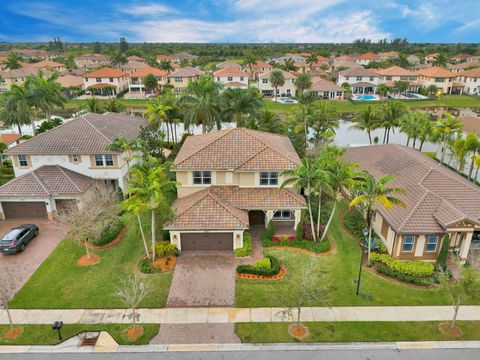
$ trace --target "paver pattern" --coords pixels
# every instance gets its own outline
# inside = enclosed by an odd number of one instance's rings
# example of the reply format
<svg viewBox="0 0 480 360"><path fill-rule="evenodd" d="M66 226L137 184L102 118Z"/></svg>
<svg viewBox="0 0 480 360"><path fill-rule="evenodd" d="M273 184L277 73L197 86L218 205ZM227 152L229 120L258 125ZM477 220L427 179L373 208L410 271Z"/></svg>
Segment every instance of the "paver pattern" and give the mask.
<svg viewBox="0 0 480 360"><path fill-rule="evenodd" d="M240 343L240 340L234 332L234 324L230 323L225 324L219 323L212 324L208 323L204 324L167 324L161 325L159 332L150 342L152 344L197 344L230 343Z"/></svg>
<svg viewBox="0 0 480 360"><path fill-rule="evenodd" d="M45 219L9 219L0 221L0 237L10 229L22 224L33 223L39 227L39 235L29 243L24 252L6 255L0 255L0 269L12 268L15 276L16 286L16 292L20 289L41 264L51 253L66 234L65 227L56 222Z"/></svg>

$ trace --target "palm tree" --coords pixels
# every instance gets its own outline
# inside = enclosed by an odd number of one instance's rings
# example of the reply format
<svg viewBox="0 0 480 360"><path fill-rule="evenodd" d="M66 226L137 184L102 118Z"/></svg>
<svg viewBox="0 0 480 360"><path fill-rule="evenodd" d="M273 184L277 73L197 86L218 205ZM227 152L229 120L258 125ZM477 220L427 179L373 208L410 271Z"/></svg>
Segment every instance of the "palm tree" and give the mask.
<svg viewBox="0 0 480 360"><path fill-rule="evenodd" d="M103 109L107 112L117 113L121 113L125 111L127 108L127 106L121 102L116 98L112 98L105 103Z"/></svg>
<svg viewBox="0 0 480 360"><path fill-rule="evenodd" d="M361 111L353 120L354 124L350 126L348 130L353 129L361 130L362 131L366 131L369 139L369 143L372 144L371 132L378 128L379 125L378 120L378 115L376 111L369 105L365 110Z"/></svg>
<svg viewBox="0 0 480 360"><path fill-rule="evenodd" d="M159 127L163 124L167 122L168 116L168 112L174 108L170 106L165 104L164 103L162 97L158 97L153 101L148 103L145 113L150 124L154 125L155 127ZM167 123L166 129L167 127L167 141L170 141L170 133L169 128ZM173 138L173 132L172 135Z"/></svg>
<svg viewBox="0 0 480 360"><path fill-rule="evenodd" d="M406 146L409 147L410 142L413 137L413 148L415 148L416 139L418 134L417 129L416 116L416 112L407 111L407 112L402 119L400 125L400 131L407 135L407 139Z"/></svg>
<svg viewBox="0 0 480 360"><path fill-rule="evenodd" d="M437 94L438 90L438 87L434 84L430 84L432 85L429 85L426 89L428 95L433 95Z"/></svg>
<svg viewBox="0 0 480 360"><path fill-rule="evenodd" d="M300 95L303 94L303 93L305 90L310 88L312 84L312 80L310 75L305 73L300 73L295 81L295 84Z"/></svg>
<svg viewBox="0 0 480 360"><path fill-rule="evenodd" d="M309 64L310 71L314 70L313 69L314 64L318 63L317 62L317 58L316 54L312 53L306 58L306 60L305 61L308 66Z"/></svg>
<svg viewBox="0 0 480 360"><path fill-rule="evenodd" d="M144 230L142 220L142 215L145 211L145 205L140 197L128 196L123 202L123 208L128 212L134 214L137 219L143 243L147 258L150 259L150 253L148 249L147 241Z"/></svg>
<svg viewBox="0 0 480 360"><path fill-rule="evenodd" d="M8 92L6 92L3 97L0 97L1 104L0 111L0 117L6 126L17 126L19 134L22 134L21 126L31 124L31 108L28 99L28 91L26 87L13 84Z"/></svg>
<svg viewBox="0 0 480 360"><path fill-rule="evenodd" d="M292 59L288 58L286 58L282 66L283 70L287 71L288 72L293 71L297 71L297 67L296 67L294 62Z"/></svg>
<svg viewBox="0 0 480 360"><path fill-rule="evenodd" d="M447 113L445 118L438 121L435 126L436 131L440 134L442 143L442 151L441 162L443 165L447 147L447 142L451 139L462 130L463 126L461 122L456 118L451 115L452 114Z"/></svg>
<svg viewBox="0 0 480 360"><path fill-rule="evenodd" d="M277 70L273 70L270 74L269 80L271 84L274 88L274 100L276 103L277 99L277 93L278 87L284 86L285 82L285 78L281 70L275 69Z"/></svg>
<svg viewBox="0 0 480 360"><path fill-rule="evenodd" d="M126 153L125 159L127 166L127 176L129 176L130 170L130 162L134 156L133 152L139 149L139 143L138 139L128 140L124 135L120 135L115 138L113 142L106 147L107 150L122 153Z"/></svg>
<svg viewBox="0 0 480 360"><path fill-rule="evenodd" d="M319 156L314 160L313 165L314 170L313 187L314 194L318 197L317 225L316 234L317 239L321 238L320 237L320 224L321 220L322 198L324 194L325 194L331 197L335 191L331 188L333 174L330 171L328 165L329 161L328 157L323 156Z"/></svg>
<svg viewBox="0 0 480 360"><path fill-rule="evenodd" d="M478 135L472 132L467 134L465 138L465 147L467 151L468 154L471 154L470 159L471 159L470 170L469 168L468 179L471 181L474 167L474 159L476 156L480 146L480 141L479 143Z"/></svg>
<svg viewBox="0 0 480 360"><path fill-rule="evenodd" d="M102 113L104 112L100 101L99 99L92 97L86 100L85 108L88 112L97 113Z"/></svg>
<svg viewBox="0 0 480 360"><path fill-rule="evenodd" d="M477 180L480 167L480 155L477 154L477 155L473 157L472 161L476 167L475 176L472 180L475 183Z"/></svg>
<svg viewBox="0 0 480 360"><path fill-rule="evenodd" d="M252 66L256 64L258 60L257 56L256 56L252 53L248 53L250 54L247 54L244 61L243 60L243 65L248 67L251 75L252 72Z"/></svg>
<svg viewBox="0 0 480 360"><path fill-rule="evenodd" d="M253 117L249 119L251 120L247 123L247 127L253 129L266 132L275 133L284 133L284 126L281 117L275 112L268 109L262 109Z"/></svg>
<svg viewBox="0 0 480 360"><path fill-rule="evenodd" d="M156 220L157 216L162 216L164 220L171 215L170 205L166 196L166 192L172 189L176 186L176 182L168 179L165 168L161 164L159 159L149 156L142 159L143 161L131 167L131 176L127 181L127 188L126 195L131 198L130 202L136 205L135 209L138 213L149 210L151 218L151 237L152 261L155 261L156 227Z"/></svg>
<svg viewBox="0 0 480 360"><path fill-rule="evenodd" d="M242 89L238 88L229 88L224 91L222 98L222 114L225 121L229 121L234 120L237 127L245 126L245 117L252 118L256 115L263 104L261 97L257 89L253 88Z"/></svg>
<svg viewBox="0 0 480 360"><path fill-rule="evenodd" d="M377 211L379 204L389 210L393 205L406 206L404 201L394 196L398 194L406 194L405 189L398 187L389 187L389 183L395 179L395 177L391 175L387 175L380 177L377 182L375 179L370 173L366 172L364 175L364 180L357 184L355 187L353 198L350 202L349 207L359 207L360 211L366 215L368 231L368 263L370 266L370 257L372 234L372 218L375 211Z"/></svg>
<svg viewBox="0 0 480 360"><path fill-rule="evenodd" d="M377 93L384 97L389 93L390 89L386 84L379 84L377 88Z"/></svg>
<svg viewBox="0 0 480 360"><path fill-rule="evenodd" d="M166 60L161 60L159 65L158 66L159 69L170 72L174 70L174 68L171 63L170 61Z"/></svg>
<svg viewBox="0 0 480 360"><path fill-rule="evenodd" d="M51 120L51 112L56 107L64 108L64 106L68 100L65 96L63 87L57 82L59 75L57 72L48 77L44 77L43 73L39 72L36 76L28 78L25 85L30 88L29 95L29 99L31 106L41 110L44 113L47 120Z"/></svg>
<svg viewBox="0 0 480 360"><path fill-rule="evenodd" d="M426 141L430 141L437 140L436 135L434 131L434 126L429 115L425 113L421 112L417 112L415 118L417 122L415 137L415 139L419 139L420 143L419 147L419 151L422 151L423 146Z"/></svg>
<svg viewBox="0 0 480 360"><path fill-rule="evenodd" d="M22 67L20 63L20 62L22 59L18 54L14 53L9 53L11 54L8 54L7 58L4 63L9 70L13 70L18 69Z"/></svg>
<svg viewBox="0 0 480 360"><path fill-rule="evenodd" d="M467 149L465 143L465 139L461 137L459 137L453 142L452 149L453 155L456 157L457 161L457 169L459 172L463 171L465 164L467 152Z"/></svg>
<svg viewBox="0 0 480 360"><path fill-rule="evenodd" d="M400 121L407 112L407 108L405 104L401 102L393 100L390 100L377 108L380 127L384 127L385 129L383 143L389 143L389 137L391 129L396 127L400 125Z"/></svg>
<svg viewBox="0 0 480 360"><path fill-rule="evenodd" d="M311 200L314 193L315 169L312 162L309 158L305 157L306 158L302 158L301 163L298 167L292 170L286 170L281 173L281 175L286 177L286 180L282 183L281 188L291 185L296 189L299 190L303 189L306 197L307 204L310 221L311 230L314 241L317 241L316 231L314 225Z"/></svg>
<svg viewBox="0 0 480 360"><path fill-rule="evenodd" d="M311 117L312 122L313 123L309 124L313 132L313 138L312 138L314 145L318 146L324 142L331 141L334 136L339 123L338 120L338 114L334 107L331 103L325 102L319 102L314 105L313 109L314 109L313 117Z"/></svg>
<svg viewBox="0 0 480 360"><path fill-rule="evenodd" d="M128 63L128 59L127 58L124 54L120 53L115 53L115 54L111 56L111 64L112 66L116 66L126 64Z"/></svg>
<svg viewBox="0 0 480 360"><path fill-rule="evenodd" d="M297 95L297 97L298 103L301 105L310 105L314 103L316 99L316 97L312 91L307 91Z"/></svg>
<svg viewBox="0 0 480 360"><path fill-rule="evenodd" d="M202 132L205 133L210 130L216 123L218 128L220 128L219 120L220 120L221 101L220 94L220 85L214 81L212 77L202 76L199 80L189 83L182 96L180 102L183 106L183 110L187 127L191 125L202 125Z"/></svg>
<svg viewBox="0 0 480 360"><path fill-rule="evenodd" d="M448 59L444 53L440 53L436 55L434 60L433 65L441 67L446 67L448 63Z"/></svg>

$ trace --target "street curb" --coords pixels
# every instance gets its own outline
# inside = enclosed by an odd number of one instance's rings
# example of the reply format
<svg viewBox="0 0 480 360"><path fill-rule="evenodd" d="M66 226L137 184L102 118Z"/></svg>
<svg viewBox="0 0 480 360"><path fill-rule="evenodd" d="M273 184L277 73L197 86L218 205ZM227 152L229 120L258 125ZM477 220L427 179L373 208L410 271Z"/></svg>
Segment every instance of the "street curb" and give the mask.
<svg viewBox="0 0 480 360"><path fill-rule="evenodd" d="M149 352L153 353L170 352L214 352L219 351L223 352L246 351L324 351L347 350L415 350L448 349L480 349L480 341L424 341L422 342L385 342L329 343L286 343L266 344L262 343L256 344L175 344L153 345L120 345L113 353L144 353ZM26 345L18 346L0 346L0 354L19 353L93 353L94 346L89 346L81 347L74 345L67 346L60 344L55 346L30 346Z"/></svg>

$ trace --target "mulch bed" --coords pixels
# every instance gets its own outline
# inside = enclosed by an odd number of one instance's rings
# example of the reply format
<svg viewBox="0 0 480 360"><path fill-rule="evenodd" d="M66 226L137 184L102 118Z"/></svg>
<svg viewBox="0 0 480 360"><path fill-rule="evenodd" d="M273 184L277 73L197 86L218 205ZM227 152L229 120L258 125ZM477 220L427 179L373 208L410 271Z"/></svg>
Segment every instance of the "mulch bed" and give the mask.
<svg viewBox="0 0 480 360"><path fill-rule="evenodd" d="M100 256L96 254L91 253L89 257L87 257L87 255L82 256L77 262L77 265L80 266L91 266L97 264L100 260Z"/></svg>
<svg viewBox="0 0 480 360"><path fill-rule="evenodd" d="M309 334L308 328L301 324L295 324L290 324L288 327L288 331L291 336L298 339L302 339L308 336Z"/></svg>
<svg viewBox="0 0 480 360"><path fill-rule="evenodd" d="M92 244L89 243L88 245L89 249L98 250L102 250L111 248L117 244L122 240L127 229L127 228L126 224L121 230L115 239L108 243L104 245L99 246Z"/></svg>
<svg viewBox="0 0 480 360"><path fill-rule="evenodd" d="M5 330L4 337L7 340L13 340L17 338L21 335L23 334L23 328L19 327L15 327L12 329L10 329L6 331Z"/></svg>
<svg viewBox="0 0 480 360"><path fill-rule="evenodd" d="M451 329L450 323L441 323L440 325L439 323L439 328L442 333L448 336L457 338L462 336L464 334L463 333L460 327L456 326L452 328Z"/></svg>
<svg viewBox="0 0 480 360"><path fill-rule="evenodd" d="M173 255L171 256L166 256L159 258L157 258L154 262L150 263L152 268L161 270L161 272L169 272L174 271L175 265L176 265L177 257Z"/></svg>
<svg viewBox="0 0 480 360"><path fill-rule="evenodd" d="M327 251L322 253L318 253L311 251L307 249L291 246L274 246L264 247L264 249L291 249L295 251L307 254L313 256L321 257L322 256L328 256L334 254L336 250L332 241L329 238L330 245L330 249Z"/></svg>
<svg viewBox="0 0 480 360"><path fill-rule="evenodd" d="M251 274L237 273L237 277L241 279L266 280L270 280L273 281L282 280L285 276L287 272L287 270L284 265L281 265L278 274L270 276L260 275Z"/></svg>
<svg viewBox="0 0 480 360"><path fill-rule="evenodd" d="M132 342L137 340L143 334L144 330L143 326L137 325L136 326L128 328L127 333L127 339Z"/></svg>

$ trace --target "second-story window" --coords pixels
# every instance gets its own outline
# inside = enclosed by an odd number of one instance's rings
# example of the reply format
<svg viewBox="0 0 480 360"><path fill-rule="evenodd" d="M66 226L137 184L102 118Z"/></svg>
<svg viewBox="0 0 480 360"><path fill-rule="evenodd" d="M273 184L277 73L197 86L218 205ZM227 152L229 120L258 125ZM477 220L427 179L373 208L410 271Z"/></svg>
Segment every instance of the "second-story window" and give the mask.
<svg viewBox="0 0 480 360"><path fill-rule="evenodd" d="M180 83L184 82L183 81L183 78L181 77L175 77L175 82Z"/></svg>
<svg viewBox="0 0 480 360"><path fill-rule="evenodd" d="M268 82L268 79L262 79L262 83L265 84L269 83Z"/></svg>
<svg viewBox="0 0 480 360"><path fill-rule="evenodd" d="M101 155L95 155L95 166L100 167L104 166L103 156Z"/></svg>
<svg viewBox="0 0 480 360"><path fill-rule="evenodd" d="M109 80L112 84L114 81L114 79L113 78L109 78Z"/></svg>
<svg viewBox="0 0 480 360"><path fill-rule="evenodd" d="M102 81L101 78L96 78L96 82L98 83Z"/></svg>
<svg viewBox="0 0 480 360"><path fill-rule="evenodd" d="M228 76L227 81L233 81L233 77L229 77Z"/></svg>
<svg viewBox="0 0 480 360"><path fill-rule="evenodd" d="M278 172L261 172L260 175L260 185L265 186L274 186L278 185Z"/></svg>
<svg viewBox="0 0 480 360"><path fill-rule="evenodd" d="M78 154L73 154L72 157L72 161L73 163L77 163L79 162L79 158Z"/></svg>
<svg viewBox="0 0 480 360"><path fill-rule="evenodd" d="M103 155L98 154L94 156L95 164L96 167L103 167L105 166L110 167L114 166L113 154L109 154Z"/></svg>
<svg viewBox="0 0 480 360"><path fill-rule="evenodd" d="M114 165L113 156L112 154L109 154L105 155L105 165L108 166L112 166Z"/></svg>
<svg viewBox="0 0 480 360"><path fill-rule="evenodd" d="M357 76L356 79L356 81L362 81L362 77L361 76Z"/></svg>
<svg viewBox="0 0 480 360"><path fill-rule="evenodd" d="M207 185L211 184L211 171L194 171L193 174L193 184L198 185Z"/></svg>
<svg viewBox="0 0 480 360"><path fill-rule="evenodd" d="M28 161L26 155L18 155L19 166L23 167L27 167L28 165Z"/></svg>

